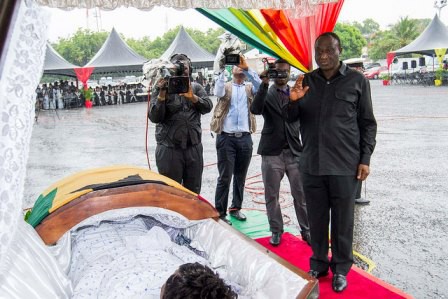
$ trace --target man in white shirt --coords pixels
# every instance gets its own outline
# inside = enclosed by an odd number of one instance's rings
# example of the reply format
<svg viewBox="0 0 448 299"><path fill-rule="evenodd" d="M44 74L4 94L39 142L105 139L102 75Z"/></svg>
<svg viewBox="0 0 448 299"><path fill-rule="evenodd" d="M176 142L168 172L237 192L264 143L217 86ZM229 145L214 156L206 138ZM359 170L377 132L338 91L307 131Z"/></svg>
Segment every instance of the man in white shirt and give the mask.
<svg viewBox="0 0 448 299"><path fill-rule="evenodd" d="M232 223L226 219L230 184L233 174L233 196L229 214L234 218L241 221L247 220L245 215L240 211L243 199L245 181L253 150L253 144L251 136L256 130L256 124L255 117L250 111L250 106L255 95L262 81L254 70L250 70L243 56L240 56L240 63L232 68L233 80L226 83L224 70L221 72L215 83L214 94L217 96L218 100L211 123L211 130L218 134L216 142L219 175L216 189L215 200L215 206L219 213L222 220L230 224ZM251 83L245 82L246 77Z"/></svg>

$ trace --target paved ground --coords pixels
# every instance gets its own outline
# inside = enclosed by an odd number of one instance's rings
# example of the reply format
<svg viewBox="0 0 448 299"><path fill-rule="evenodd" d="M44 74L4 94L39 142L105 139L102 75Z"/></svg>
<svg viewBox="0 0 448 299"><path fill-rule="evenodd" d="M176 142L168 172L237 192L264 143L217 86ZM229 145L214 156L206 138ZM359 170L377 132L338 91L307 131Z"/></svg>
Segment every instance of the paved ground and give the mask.
<svg viewBox="0 0 448 299"><path fill-rule="evenodd" d="M372 273L378 277L400 288L418 298L448 298L448 285L444 277L448 268L448 154L448 87L381 86L379 81L372 81L372 90L375 113L378 123L377 146L371 162L371 174L367 182L367 196L371 201L370 205L356 207L355 230L355 250L373 260L377 266ZM147 168L145 149L146 102L119 106L109 106L97 108L41 112L33 131L25 190L25 207L30 207L40 193L56 180L80 170L115 164L131 164ZM213 202L217 174L215 145L208 127L211 114L203 117L204 169L202 194ZM249 172L247 185L256 189L246 193L244 208L263 209L263 196L256 194L262 186L259 175L261 159L256 153L260 134L254 134L254 155ZM296 225L288 191L288 185L285 179L283 190L285 215L291 219L290 225ZM156 169L154 159L154 125L150 124L148 133L149 155L152 169ZM257 118L259 132L263 122L262 118Z"/></svg>

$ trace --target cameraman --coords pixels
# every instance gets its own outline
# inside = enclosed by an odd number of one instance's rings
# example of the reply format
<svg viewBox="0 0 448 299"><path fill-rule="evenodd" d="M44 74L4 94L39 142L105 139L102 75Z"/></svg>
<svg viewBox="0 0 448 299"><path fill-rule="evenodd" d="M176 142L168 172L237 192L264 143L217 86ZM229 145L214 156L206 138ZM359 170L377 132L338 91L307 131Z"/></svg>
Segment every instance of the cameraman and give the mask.
<svg viewBox="0 0 448 299"><path fill-rule="evenodd" d="M225 218L227 213L229 189L231 180L233 175L233 196L229 214L234 218L241 221L247 220L245 215L240 212L242 205L245 181L249 165L252 157L253 145L251 134L256 131L256 125L255 116L250 113L249 109L255 94L261 84L261 80L256 72L249 69L244 57L240 55L238 65L234 65L232 71L233 77L233 81L225 83L225 73L223 69L215 84L214 94L219 98L212 119L210 127L213 132L217 133L216 145L219 175L216 189L215 200L215 206L220 214L220 218L227 223L231 225L231 222ZM247 77L251 83L244 81Z"/></svg>
<svg viewBox="0 0 448 299"><path fill-rule="evenodd" d="M290 70L288 62L282 59L277 59L274 64L275 68L270 66L269 70L264 71L261 75L263 81L250 109L253 114L262 115L264 119L264 125L257 153L262 156L261 170L265 191L265 200L269 224L272 235L270 242L274 247L280 244L283 231L283 219L279 199L280 185L285 173L288 177L296 215L301 229L301 234L304 241L310 242L310 236L306 205L299 168L299 160L302 150L302 146L300 138L300 127L299 120L290 123L283 115L283 108L289 104L289 97L290 89L288 85ZM269 88L269 77L274 80L274 84Z"/></svg>
<svg viewBox="0 0 448 299"><path fill-rule="evenodd" d="M176 54L171 57L170 62L177 64L183 64L184 70L184 76L190 77L190 83L188 92L179 94L167 94L167 88L168 80L164 78L159 79L157 86L151 93L150 109L148 117L154 123L156 123L156 137L157 145L155 154L157 167L160 174L164 175L180 183L188 189L196 193L200 194L203 168L203 149L201 141L202 132L200 119L202 114L208 113L212 110L213 105L202 86L196 83L191 80L192 67L190 59L185 54Z"/></svg>

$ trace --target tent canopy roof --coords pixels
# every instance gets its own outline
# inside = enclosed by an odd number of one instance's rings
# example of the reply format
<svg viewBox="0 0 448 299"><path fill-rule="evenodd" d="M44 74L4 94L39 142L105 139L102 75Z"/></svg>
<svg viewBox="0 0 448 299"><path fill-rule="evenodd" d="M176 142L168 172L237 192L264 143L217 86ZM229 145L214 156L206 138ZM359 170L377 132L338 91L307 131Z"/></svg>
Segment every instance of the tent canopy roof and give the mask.
<svg viewBox="0 0 448 299"><path fill-rule="evenodd" d="M43 70L44 70L44 74L63 75L74 77L76 77L74 70L74 68L78 68L80 67L71 63L66 60L47 42L46 51Z"/></svg>
<svg viewBox="0 0 448 299"><path fill-rule="evenodd" d="M194 67L209 67L213 66L215 56L202 48L195 42L185 30L181 25L179 32L176 37L166 51L162 55L160 59L169 60L172 55L177 54L183 54L187 55L190 59Z"/></svg>
<svg viewBox="0 0 448 299"><path fill-rule="evenodd" d="M397 55L401 55L411 53L417 53L425 55L434 55L435 53L434 49L443 49L448 48L448 29L442 22L436 14L432 21L420 35L416 39L406 46L400 49L391 52Z"/></svg>
<svg viewBox="0 0 448 299"><path fill-rule="evenodd" d="M104 73L120 71L142 71L143 63L148 60L135 52L125 43L114 28L113 28L107 39L97 53L84 67L94 67L94 73Z"/></svg>

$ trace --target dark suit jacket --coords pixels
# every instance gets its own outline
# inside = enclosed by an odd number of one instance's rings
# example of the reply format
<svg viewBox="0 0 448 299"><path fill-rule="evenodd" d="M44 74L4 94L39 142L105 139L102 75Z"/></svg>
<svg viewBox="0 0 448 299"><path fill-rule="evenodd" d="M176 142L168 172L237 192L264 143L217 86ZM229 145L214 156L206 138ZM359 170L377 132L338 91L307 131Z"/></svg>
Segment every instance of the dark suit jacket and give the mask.
<svg viewBox="0 0 448 299"><path fill-rule="evenodd" d="M262 115L264 119L264 125L261 134L262 134L257 153L261 155L270 156L280 155L285 146L289 146L294 155L299 156L302 150L302 146L300 138L300 125L299 120L292 122L288 122L286 118L283 114L284 106L288 105L288 101L282 99L282 94L278 91L276 86L272 85L269 89L267 84L262 83L250 107L251 112L256 115Z"/></svg>

